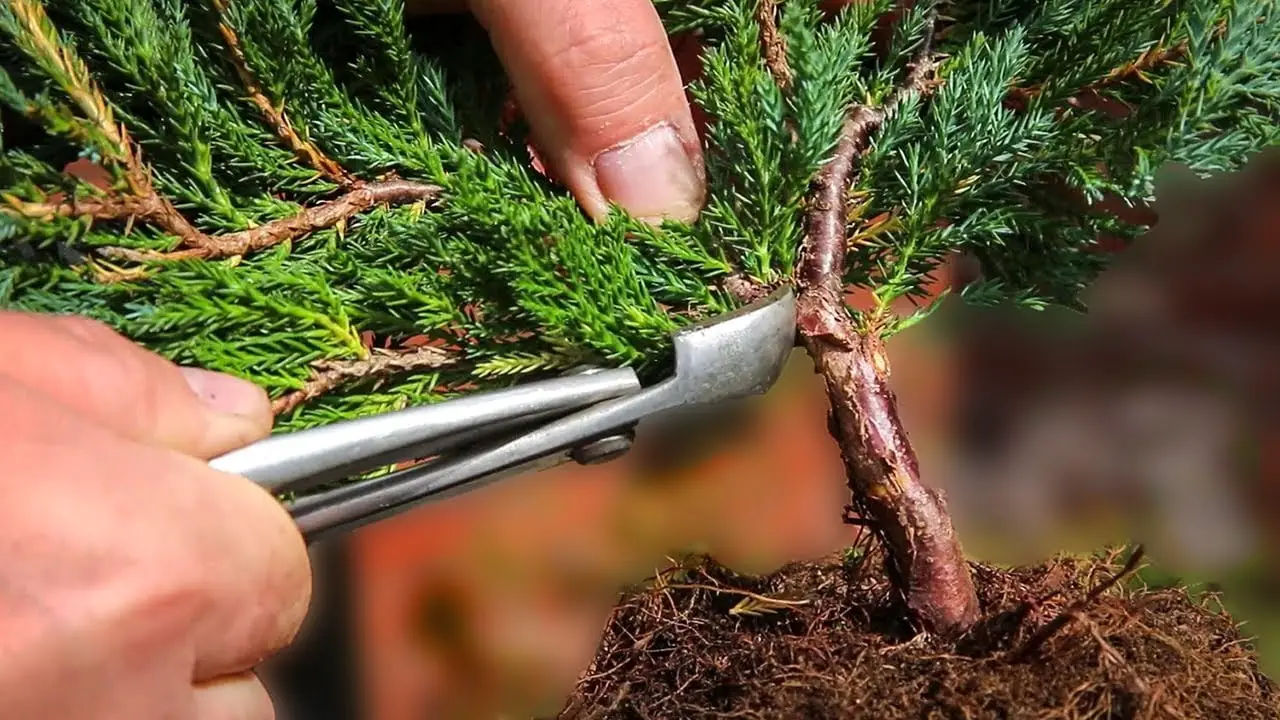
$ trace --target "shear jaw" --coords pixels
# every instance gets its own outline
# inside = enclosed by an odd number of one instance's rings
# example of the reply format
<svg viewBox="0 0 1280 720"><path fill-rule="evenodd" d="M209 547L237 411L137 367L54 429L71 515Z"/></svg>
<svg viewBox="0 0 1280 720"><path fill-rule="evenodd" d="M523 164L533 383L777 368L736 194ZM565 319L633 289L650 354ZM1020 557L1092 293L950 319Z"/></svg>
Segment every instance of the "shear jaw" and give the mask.
<svg viewBox="0 0 1280 720"><path fill-rule="evenodd" d="M704 324L683 329L674 334L675 372L671 380L693 403L704 405L765 393L777 382L794 347L796 307L794 295L789 287L785 287L764 298Z"/></svg>
<svg viewBox="0 0 1280 720"><path fill-rule="evenodd" d="M785 287L764 298L726 314L673 333L675 371L672 377L628 400L635 403L652 405L654 413L679 406L699 409L767 392L778 380L794 347L796 306L792 291ZM615 459L629 452L634 436L634 424L580 444L569 455L575 462L585 465L598 464Z"/></svg>
<svg viewBox="0 0 1280 720"><path fill-rule="evenodd" d="M785 287L756 302L704 323L692 325L673 334L676 365L672 377L637 393L602 402L577 413L544 424L498 444L419 468L410 468L385 477L300 499L293 508L295 518L308 536L367 524L387 515L396 514L424 502L445 498L483 486L524 467L545 467L582 456L582 449L612 445L615 451L591 458L592 463L619 456L629 447L629 436L636 424L672 410L703 408L767 392L778 380L794 347L796 305L791 288Z"/></svg>

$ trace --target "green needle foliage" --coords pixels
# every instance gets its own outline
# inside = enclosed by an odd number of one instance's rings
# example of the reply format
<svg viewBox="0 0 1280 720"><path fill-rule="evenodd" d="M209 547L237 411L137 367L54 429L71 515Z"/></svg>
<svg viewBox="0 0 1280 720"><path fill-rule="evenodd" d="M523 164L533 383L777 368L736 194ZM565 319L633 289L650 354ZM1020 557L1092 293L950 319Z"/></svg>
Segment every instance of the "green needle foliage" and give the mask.
<svg viewBox="0 0 1280 720"><path fill-rule="evenodd" d="M421 336L446 343L448 361L416 372L352 377L280 418L283 430L424 402L589 362L632 365L649 374L666 370L671 330L739 303L723 282L732 277L767 286L790 280L801 252L806 197L854 105L888 101L929 37L940 64L927 92L905 94L860 161L852 190L847 283L871 289L881 309L877 332L890 335L929 313L896 317L886 311L895 300L919 295L940 262L959 251L980 259L984 277L962 293L972 302L1071 306L1103 264L1098 237L1133 239L1144 231L1097 207L1105 197L1133 206L1152 200L1154 174L1165 163L1180 163L1201 174L1232 170L1280 137L1280 22L1272 0L1024 0L917 2L883 33L887 0L859 3L827 18L810 2L787 0L775 9L791 79L781 88L765 61L755 0L658 0L669 30L699 37L704 67L693 94L711 119L706 132L710 202L697 223L652 227L618 212L600 225L588 219L567 192L532 168L520 123L502 128L507 83L482 34L437 26L410 32L399 0L9 0L0 6L0 94L6 138L0 161L0 307L94 316L171 359L249 377L279 397L302 388L323 367L375 357L373 349ZM197 232L216 237L290 217L389 175L441 188L430 201L376 203L333 223L242 254L149 258L107 249L166 252L190 246L189 239L146 214L108 216L91 208L140 194L137 169ZM106 190L63 172L80 157L105 168ZM314 150L340 169L327 172L298 148ZM1123 108L1123 114L1093 109L1081 95ZM293 137L283 137L271 113L286 120Z"/></svg>

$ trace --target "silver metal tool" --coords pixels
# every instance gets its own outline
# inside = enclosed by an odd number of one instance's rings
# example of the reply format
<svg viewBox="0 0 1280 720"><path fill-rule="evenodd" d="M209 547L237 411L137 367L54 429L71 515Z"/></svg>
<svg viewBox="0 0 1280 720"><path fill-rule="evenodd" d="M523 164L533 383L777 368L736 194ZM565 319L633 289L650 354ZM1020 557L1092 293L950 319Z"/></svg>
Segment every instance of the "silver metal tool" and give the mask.
<svg viewBox="0 0 1280 720"><path fill-rule="evenodd" d="M778 379L794 346L796 309L792 291L785 287L752 304L674 333L675 369L673 376L645 389L631 369L589 369L573 375L288 434L277 435L212 460L212 467L249 478L276 492L299 492L407 459L434 458L406 469L303 496L289 503L290 512L309 541L329 532L351 529L432 501L475 489L499 479L573 461L584 463L608 461L630 448L630 435L638 424L671 412L693 411L767 392Z"/></svg>

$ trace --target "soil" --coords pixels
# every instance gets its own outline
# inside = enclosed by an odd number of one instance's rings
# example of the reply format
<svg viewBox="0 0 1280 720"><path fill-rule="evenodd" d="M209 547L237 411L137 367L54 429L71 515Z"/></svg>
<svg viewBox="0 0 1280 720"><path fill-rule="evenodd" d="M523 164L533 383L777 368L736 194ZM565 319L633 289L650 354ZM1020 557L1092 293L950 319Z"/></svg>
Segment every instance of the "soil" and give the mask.
<svg viewBox="0 0 1280 720"><path fill-rule="evenodd" d="M704 559L686 562L622 597L592 666L559 716L560 720L656 720L660 718L1057 718L1061 720L1151 718L1280 718L1280 692L1260 671L1252 649L1212 593L1193 596L1184 588L1144 588L1128 575L1138 564L1116 552L1092 558L1059 557L1038 566L1008 569L972 564L985 619L965 636L952 641L920 634L904 623L875 553L852 553L815 563L791 564L766 577L743 577Z"/></svg>

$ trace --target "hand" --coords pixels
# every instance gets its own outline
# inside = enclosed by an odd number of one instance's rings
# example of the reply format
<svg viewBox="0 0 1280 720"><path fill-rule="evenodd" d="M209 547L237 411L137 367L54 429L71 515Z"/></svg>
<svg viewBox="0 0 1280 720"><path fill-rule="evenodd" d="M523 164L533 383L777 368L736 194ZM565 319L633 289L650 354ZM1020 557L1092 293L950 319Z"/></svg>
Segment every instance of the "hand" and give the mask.
<svg viewBox="0 0 1280 720"><path fill-rule="evenodd" d="M691 111L665 30L650 0L468 0L408 0L409 13L456 11L467 5L488 32L495 49L513 83L517 100L528 120L539 156L551 174L568 187L589 214L600 220L613 202L643 220L695 220L706 198L703 161Z"/></svg>
<svg viewBox="0 0 1280 720"><path fill-rule="evenodd" d="M271 720L273 705L251 669L294 637L310 603L310 571L305 545L287 513L274 498L247 480L214 471L201 461L269 434L272 421L268 399L259 388L227 376L182 369L132 344L102 324L79 318L0 313L0 594L0 717L15 720L76 720L164 718L175 720Z"/></svg>

